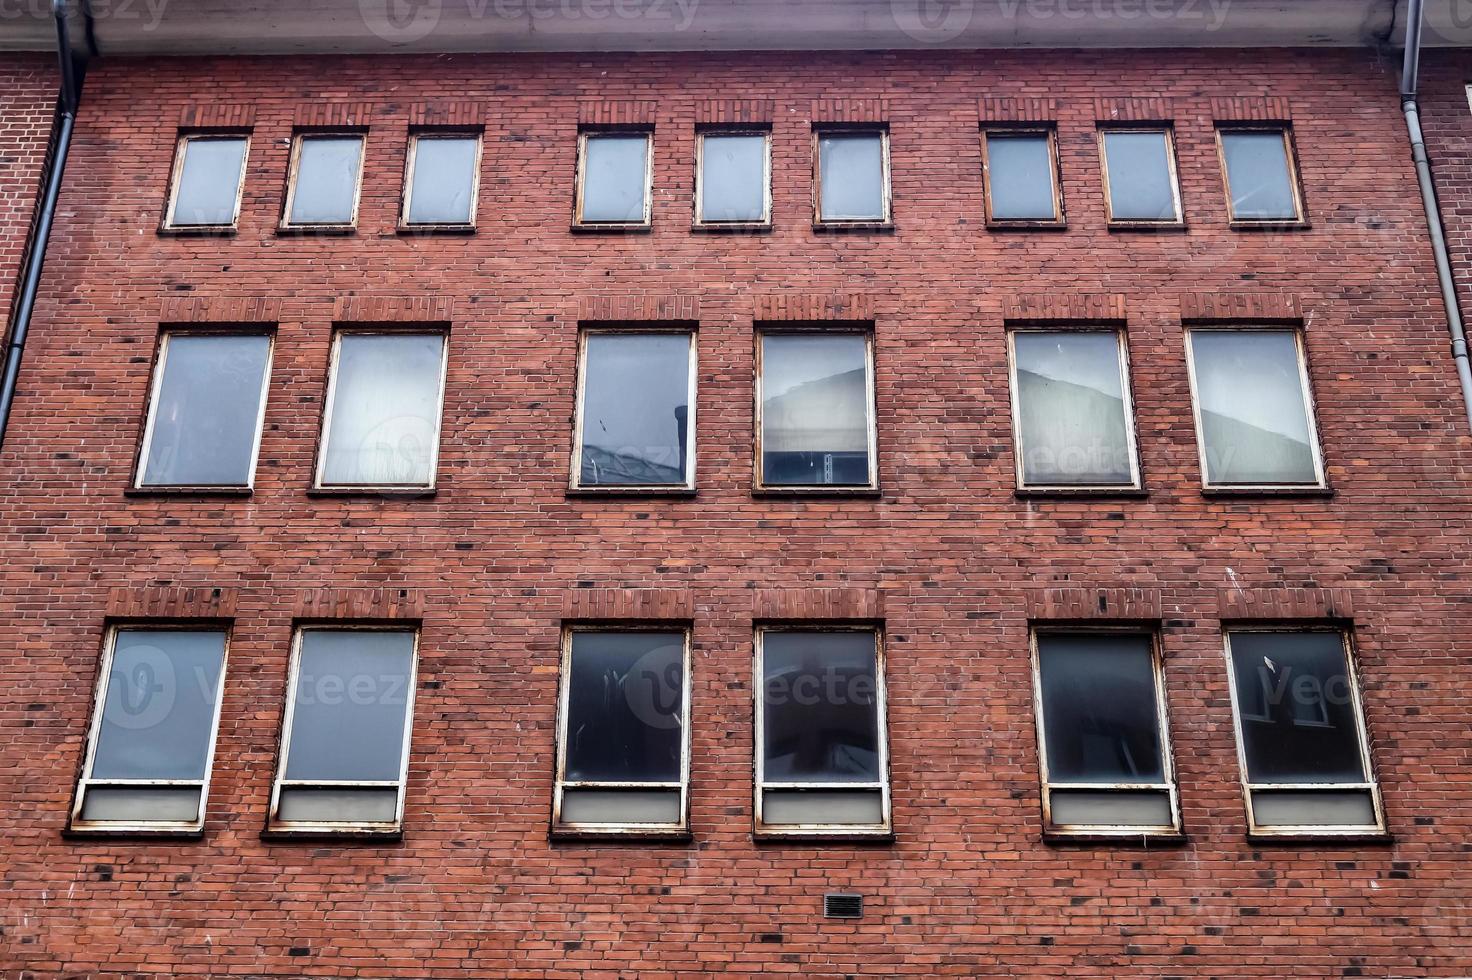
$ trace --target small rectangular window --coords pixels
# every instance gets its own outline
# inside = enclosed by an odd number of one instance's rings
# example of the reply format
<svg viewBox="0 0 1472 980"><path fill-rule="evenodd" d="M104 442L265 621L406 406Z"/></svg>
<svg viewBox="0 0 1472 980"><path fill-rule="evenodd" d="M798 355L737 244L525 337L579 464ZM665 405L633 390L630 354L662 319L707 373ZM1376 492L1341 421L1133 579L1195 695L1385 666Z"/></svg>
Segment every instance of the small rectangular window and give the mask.
<svg viewBox="0 0 1472 980"><path fill-rule="evenodd" d="M80 831L197 832L202 825L221 702L227 640L224 630L186 629L159 625L112 628L104 649L87 752L71 817L71 829Z"/></svg>
<svg viewBox="0 0 1472 980"><path fill-rule="evenodd" d="M651 219L652 133L647 131L594 131L580 133L575 211L575 224L580 227L629 228L650 226Z"/></svg>
<svg viewBox="0 0 1472 980"><path fill-rule="evenodd" d="M295 138L285 208L284 226L290 228L346 229L356 225L365 139L363 133L300 133Z"/></svg>
<svg viewBox="0 0 1472 980"><path fill-rule="evenodd" d="M1105 195L1109 223L1124 225L1178 225L1183 221L1172 134L1170 128L1114 128L1100 130L1100 141L1105 183Z"/></svg>
<svg viewBox="0 0 1472 980"><path fill-rule="evenodd" d="M759 335L757 385L758 449L758 486L791 489L876 488L877 470L872 339L871 333L829 331L819 332L764 332Z"/></svg>
<svg viewBox="0 0 1472 980"><path fill-rule="evenodd" d="M576 489L603 489L694 488L695 337L692 331L598 330L582 332L572 487Z"/></svg>
<svg viewBox="0 0 1472 980"><path fill-rule="evenodd" d="M1324 486L1324 478L1300 329L1219 329L1195 328L1187 331L1188 354L1201 459L1207 488L1283 488Z"/></svg>
<svg viewBox="0 0 1472 980"><path fill-rule="evenodd" d="M1062 224L1063 216L1054 131L1050 128L1035 130L1013 129L994 129L983 132L983 166L985 182L987 221L992 224L1029 226Z"/></svg>
<svg viewBox="0 0 1472 980"><path fill-rule="evenodd" d="M220 334L170 330L162 334L140 454L136 484L138 488L248 488L253 480L266 402L273 339L267 334Z"/></svg>
<svg viewBox="0 0 1472 980"><path fill-rule="evenodd" d="M1038 632L1034 634L1034 666L1045 825L1050 834L1097 836L1176 835L1180 830L1179 809L1168 738L1163 681L1153 634L1102 630L1090 632Z"/></svg>
<svg viewBox="0 0 1472 980"><path fill-rule="evenodd" d="M1013 330L1009 335L1012 357L1013 406L1019 486L1023 488L1131 488L1140 486L1123 330Z"/></svg>
<svg viewBox="0 0 1472 980"><path fill-rule="evenodd" d="M756 700L756 831L760 836L888 835L891 825L881 632L871 628L763 628L756 632L756 669L759 688Z"/></svg>
<svg viewBox="0 0 1472 980"><path fill-rule="evenodd" d="M246 166L249 138L243 134L189 134L180 137L176 151L171 192L164 224L168 229L233 229L238 219Z"/></svg>
<svg viewBox="0 0 1472 980"><path fill-rule="evenodd" d="M1217 135L1227 189L1231 221L1243 223L1296 223L1303 219L1298 180L1292 149L1291 131L1286 128L1244 128L1218 128Z"/></svg>
<svg viewBox="0 0 1472 980"><path fill-rule="evenodd" d="M281 746L268 826L272 830L333 833L394 833L400 828L413 710L418 634L411 629L299 627L293 644Z"/></svg>
<svg viewBox="0 0 1472 980"><path fill-rule="evenodd" d="M466 229L474 227L482 142L480 134L424 132L411 135L409 146L401 221L401 227Z"/></svg>
<svg viewBox="0 0 1472 980"><path fill-rule="evenodd" d="M1339 629L1287 630L1237 630L1227 631L1226 645L1250 833L1262 835L1373 835L1385 832L1382 805L1370 758L1348 634Z"/></svg>
<svg viewBox="0 0 1472 980"><path fill-rule="evenodd" d="M341 330L335 334L316 484L322 488L385 488L432 489L435 481L446 369L447 339L445 332L404 329L383 331Z"/></svg>
<svg viewBox="0 0 1472 980"><path fill-rule="evenodd" d="M631 833L644 834L681 834L686 831L689 727L688 631L677 630L576 627L565 630L560 701L554 831L572 834Z"/></svg>
<svg viewBox="0 0 1472 980"><path fill-rule="evenodd" d="M834 226L885 226L891 222L889 145L887 129L818 129L814 134L817 159L817 178L815 192L815 224Z"/></svg>
<svg viewBox="0 0 1472 980"><path fill-rule="evenodd" d="M765 131L712 131L698 132L695 223L699 226L764 226L770 223L770 133Z"/></svg>

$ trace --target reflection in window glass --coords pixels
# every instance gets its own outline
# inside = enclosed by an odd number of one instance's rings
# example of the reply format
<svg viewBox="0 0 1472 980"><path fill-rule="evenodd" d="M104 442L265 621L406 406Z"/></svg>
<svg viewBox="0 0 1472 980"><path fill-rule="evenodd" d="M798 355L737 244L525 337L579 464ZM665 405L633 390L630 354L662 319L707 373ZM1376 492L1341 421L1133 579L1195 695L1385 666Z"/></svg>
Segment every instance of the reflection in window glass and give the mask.
<svg viewBox="0 0 1472 980"><path fill-rule="evenodd" d="M759 134L720 134L710 133L701 135L700 220L706 222L760 222L766 220L767 162L767 137Z"/></svg>
<svg viewBox="0 0 1472 980"><path fill-rule="evenodd" d="M1042 332L1020 331L1013 335L1023 478L1024 485L1133 485L1133 458L1124 390L1122 355L1119 336L1113 331Z"/></svg>
<svg viewBox="0 0 1472 980"><path fill-rule="evenodd" d="M337 136L300 136L288 225L348 225L353 223L358 186L363 144L362 136L341 135Z"/></svg>
<svg viewBox="0 0 1472 980"><path fill-rule="evenodd" d="M1055 196L1055 177L1049 136L1045 133L1018 133L990 132L985 135L987 156L987 174L991 218L995 220L1053 221L1058 217Z"/></svg>
<svg viewBox="0 0 1472 980"><path fill-rule="evenodd" d="M1073 635L1039 635L1038 640L1039 671L1049 780L1055 783L1158 783L1165 780L1150 637L1142 635Z"/></svg>
<svg viewBox="0 0 1472 980"><path fill-rule="evenodd" d="M806 485L865 486L870 484L870 398L871 386L866 337L854 334L767 334L761 338L762 483L770 485Z"/></svg>
<svg viewBox="0 0 1472 980"><path fill-rule="evenodd" d="M820 783L873 782L881 779L875 633L866 631L835 632L767 631L763 634L763 781Z"/></svg>
<svg viewBox="0 0 1472 980"><path fill-rule="evenodd" d="M439 433L444 346L443 334L370 334L341 333L329 397L330 401L320 481L324 485L386 485L425 486L432 485Z"/></svg>
<svg viewBox="0 0 1472 980"><path fill-rule="evenodd" d="M245 160L247 141L243 136L223 137L188 137L181 142L182 162L179 169L169 224L173 227L233 225L237 216L241 175Z"/></svg>
<svg viewBox="0 0 1472 980"><path fill-rule="evenodd" d="M679 782L682 778L683 632L596 632L579 630L572 633L567 696L565 780L576 782Z"/></svg>
<svg viewBox="0 0 1472 980"><path fill-rule="evenodd" d="M885 202L886 180L882 134L877 132L825 133L819 137L820 221L885 221L888 217Z"/></svg>
<svg viewBox="0 0 1472 980"><path fill-rule="evenodd" d="M140 486L247 486L250 482L257 444L260 414L266 393L266 376L271 340L265 335L234 336L170 333L163 339L156 389L144 442L146 449L139 481Z"/></svg>
<svg viewBox="0 0 1472 980"><path fill-rule="evenodd" d="M642 223L646 222L650 139L648 134L585 134L584 139L582 194L580 220L589 223Z"/></svg>
<svg viewBox="0 0 1472 980"><path fill-rule="evenodd" d="M1299 217L1287 151L1286 134L1282 131L1238 131L1227 130L1219 132L1231 204L1232 218L1239 220L1295 220Z"/></svg>
<svg viewBox="0 0 1472 980"><path fill-rule="evenodd" d="M689 440L690 334L591 333L586 336L582 404L579 484L583 486L651 485L683 485L687 482Z"/></svg>
<svg viewBox="0 0 1472 980"><path fill-rule="evenodd" d="M479 137L420 136L415 139L409 206L406 222L410 224L447 224L463 225L472 223L477 159L480 142Z"/></svg>
<svg viewBox="0 0 1472 980"><path fill-rule="evenodd" d="M1108 187L1108 198L1111 221L1176 221L1180 218L1170 158L1171 152L1167 132L1159 130L1109 130L1104 132L1104 149Z"/></svg>
<svg viewBox="0 0 1472 980"><path fill-rule="evenodd" d="M1195 330L1189 334L1208 485L1318 485L1311 417L1307 407L1296 332L1289 330Z"/></svg>

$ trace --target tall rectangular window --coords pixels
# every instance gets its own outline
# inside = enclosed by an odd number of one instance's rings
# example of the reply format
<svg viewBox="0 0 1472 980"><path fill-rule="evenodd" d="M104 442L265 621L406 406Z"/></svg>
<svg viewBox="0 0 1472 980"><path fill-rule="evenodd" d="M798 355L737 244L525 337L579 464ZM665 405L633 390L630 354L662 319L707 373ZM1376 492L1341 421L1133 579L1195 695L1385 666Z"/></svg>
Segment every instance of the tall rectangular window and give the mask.
<svg viewBox="0 0 1472 980"><path fill-rule="evenodd" d="M464 229L474 227L482 140L478 133L455 133L424 132L411 135L400 225L406 228L441 228Z"/></svg>
<svg viewBox="0 0 1472 980"><path fill-rule="evenodd" d="M891 826L881 633L874 629L763 627L756 633L756 669L759 688L756 700L756 831L764 836L885 835Z"/></svg>
<svg viewBox="0 0 1472 980"><path fill-rule="evenodd" d="M689 732L688 631L678 630L575 627L565 630L559 717L556 798L554 802L554 831L573 834L628 833L645 834L680 834L686 831Z"/></svg>
<svg viewBox="0 0 1472 980"><path fill-rule="evenodd" d="M578 396L572 488L581 489L694 488L693 452L695 425L695 339L692 331L630 331L614 330L585 330L581 335L582 352Z"/></svg>
<svg viewBox="0 0 1472 980"><path fill-rule="evenodd" d="M155 625L112 628L103 653L90 736L69 826L76 831L192 832L201 830L221 702L226 648L225 631Z"/></svg>
<svg viewBox="0 0 1472 980"><path fill-rule="evenodd" d="M135 485L139 488L248 488L253 480L267 396L272 340L268 334L220 334L170 330L161 335Z"/></svg>
<svg viewBox="0 0 1472 980"><path fill-rule="evenodd" d="M1325 482L1300 331L1295 329L1220 329L1194 328L1187 331L1188 356L1193 388L1200 454L1207 488L1321 487Z"/></svg>
<svg viewBox="0 0 1472 980"><path fill-rule="evenodd" d="M1250 832L1265 835L1374 835L1385 831L1382 806L1369 755L1362 708L1347 633L1338 629L1282 630L1237 630L1225 634Z"/></svg>
<svg viewBox="0 0 1472 980"><path fill-rule="evenodd" d="M764 226L770 223L770 133L766 131L712 130L697 133L696 225L719 227Z"/></svg>
<svg viewBox="0 0 1472 980"><path fill-rule="evenodd" d="M1131 488L1140 486L1123 330L1042 330L1015 330L1009 334L1012 356L1014 430L1020 488Z"/></svg>
<svg viewBox="0 0 1472 980"><path fill-rule="evenodd" d="M817 162L815 196L815 224L833 226L860 226L887 225L891 219L889 142L887 129L817 129L814 134Z"/></svg>
<svg viewBox="0 0 1472 980"><path fill-rule="evenodd" d="M580 133L575 208L575 225L581 227L627 228L648 227L651 221L652 133L648 131L593 131Z"/></svg>
<svg viewBox="0 0 1472 980"><path fill-rule="evenodd" d="M335 336L316 483L321 488L352 488L359 487L425 489L434 487L443 401L447 346L445 332L403 329L385 331L341 330Z"/></svg>
<svg viewBox="0 0 1472 980"><path fill-rule="evenodd" d="M1227 190L1231 220L1242 223L1296 223L1303 219L1298 177L1292 151L1291 131L1285 127L1263 128L1234 128L1217 128L1217 136Z"/></svg>
<svg viewBox="0 0 1472 980"><path fill-rule="evenodd" d="M759 335L757 402L759 434L758 486L778 488L877 488L877 472L872 339L870 332L765 332Z"/></svg>
<svg viewBox="0 0 1472 980"><path fill-rule="evenodd" d="M1175 835L1180 831L1179 810L1168 737L1162 677L1153 634L1121 631L1067 632L1040 631L1034 634L1034 668L1045 824L1049 833L1094 836Z"/></svg>
<svg viewBox="0 0 1472 980"><path fill-rule="evenodd" d="M300 133L295 137L285 207L284 228L349 229L356 224L365 140L363 133Z"/></svg>
<svg viewBox="0 0 1472 980"><path fill-rule="evenodd" d="M297 630L292 651L281 747L268 828L296 832L393 833L401 825L416 673L417 631L410 629L302 627Z"/></svg>
<svg viewBox="0 0 1472 980"><path fill-rule="evenodd" d="M180 137L177 147L170 194L164 226L170 229L230 229L235 227L239 214L249 139L246 134L188 134Z"/></svg>
<svg viewBox="0 0 1472 980"><path fill-rule="evenodd" d="M1131 225L1178 225L1183 221L1172 134L1170 128L1106 128L1099 131L1105 183L1105 195L1109 221L1116 224Z"/></svg>
<svg viewBox="0 0 1472 980"><path fill-rule="evenodd" d="M1048 129L992 129L983 132L982 141L987 221L992 224L1029 226L1062 224L1063 219L1054 130Z"/></svg>

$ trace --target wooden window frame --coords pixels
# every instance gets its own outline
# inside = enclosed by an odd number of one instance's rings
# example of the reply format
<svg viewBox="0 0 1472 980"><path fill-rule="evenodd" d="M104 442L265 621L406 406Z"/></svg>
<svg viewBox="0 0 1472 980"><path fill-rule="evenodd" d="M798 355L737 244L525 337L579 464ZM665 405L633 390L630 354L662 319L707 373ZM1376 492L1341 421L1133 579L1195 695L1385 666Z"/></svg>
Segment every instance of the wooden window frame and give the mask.
<svg viewBox="0 0 1472 980"><path fill-rule="evenodd" d="M692 230L711 231L764 231L772 228L772 132L770 126L712 124L699 126L696 131L696 166L694 190ZM703 212L704 168L705 139L710 136L723 137L760 137L763 141L763 213L759 219L722 220L705 218Z"/></svg>
<svg viewBox="0 0 1472 980"><path fill-rule="evenodd" d="M242 208L243 194L249 163L252 132L247 129L227 130L198 130L181 132L177 139L163 218L159 230L172 234L229 234L237 231ZM194 224L176 222L178 196L189 144L198 141L239 140L243 142L240 171L235 193L232 217L228 223Z"/></svg>
<svg viewBox="0 0 1472 980"><path fill-rule="evenodd" d="M368 130L360 128L342 128L344 129L302 130L293 133L286 191L284 198L282 215L278 230L284 232L350 233L356 231L359 213L368 139ZM290 219L296 197L301 148L308 140L335 139L355 138L359 143L359 157L350 218L349 222L298 222Z"/></svg>
<svg viewBox="0 0 1472 980"><path fill-rule="evenodd" d="M812 225L814 230L884 231L893 229L892 171L889 127L887 123L851 124L829 124L814 124L811 136L811 147L813 171L812 190ZM876 136L880 139L882 175L882 218L826 218L822 211L821 169L822 165L822 139L831 136Z"/></svg>
<svg viewBox="0 0 1472 980"><path fill-rule="evenodd" d="M988 228L1056 230L1067 227L1062 184L1056 125L1048 123L1010 125L982 124L980 141L982 158L985 220ZM993 213L992 170L989 155L989 139L993 136L1006 137L1042 136L1047 142L1054 216L1050 219L1019 218L996 218Z"/></svg>
<svg viewBox="0 0 1472 980"><path fill-rule="evenodd" d="M1180 229L1186 226L1183 196L1180 184L1174 125L1170 123L1109 124L1099 124L1097 131L1097 142L1102 178L1107 225L1112 230L1151 229ZM1176 216L1168 219L1150 219L1116 218L1113 212L1107 148L1107 135L1114 132L1146 132L1164 134L1168 172Z"/></svg>
<svg viewBox="0 0 1472 980"><path fill-rule="evenodd" d="M1225 198L1230 227L1237 230L1262 229L1286 229L1306 227L1308 222L1292 126L1285 123L1218 122L1214 128L1217 157L1221 171ZM1245 132L1276 133L1282 138L1288 179L1292 194L1295 213L1292 217L1244 218L1236 216L1233 205L1233 197L1223 141L1224 134Z"/></svg>
<svg viewBox="0 0 1472 980"><path fill-rule="evenodd" d="M653 126L626 126L628 127L582 128L578 133L573 222L573 231L613 232L647 231L652 229L653 196L654 137L655 133ZM641 136L645 142L645 162L643 192L643 216L641 221L588 221L583 216L588 140L606 137L630 137Z"/></svg>
<svg viewBox="0 0 1472 980"><path fill-rule="evenodd" d="M410 130L407 144L400 213L397 228L401 232L473 232L477 226L480 181L484 146L484 131L477 128L429 127ZM469 220L464 222L414 222L410 220L413 187L418 147L423 140L473 140L475 144L474 161L470 177Z"/></svg>

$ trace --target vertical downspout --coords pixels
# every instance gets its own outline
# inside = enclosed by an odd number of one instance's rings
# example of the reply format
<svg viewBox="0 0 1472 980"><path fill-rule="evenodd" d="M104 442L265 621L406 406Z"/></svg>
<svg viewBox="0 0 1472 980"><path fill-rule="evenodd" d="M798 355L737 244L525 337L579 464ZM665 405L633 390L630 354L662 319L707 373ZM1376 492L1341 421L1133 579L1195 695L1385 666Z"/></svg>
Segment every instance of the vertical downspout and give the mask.
<svg viewBox="0 0 1472 980"><path fill-rule="evenodd" d="M15 309L15 317L8 347L5 352L3 377L0 377L0 447L3 445L16 392L21 361L36 300L73 130L79 95L66 17L67 0L53 0L52 10L56 25L61 75L60 112L55 145L46 175L43 194L34 229L29 258Z"/></svg>
<svg viewBox="0 0 1472 980"><path fill-rule="evenodd" d="M1402 79L1400 89L1401 101L1432 244L1438 278L1452 341L1452 351L1462 391L1468 422L1472 426L1472 370L1469 366L1468 347L1447 248L1438 200L1435 191L1421 127L1417 102L1418 69L1423 19L1423 0L1408 0Z"/></svg>

